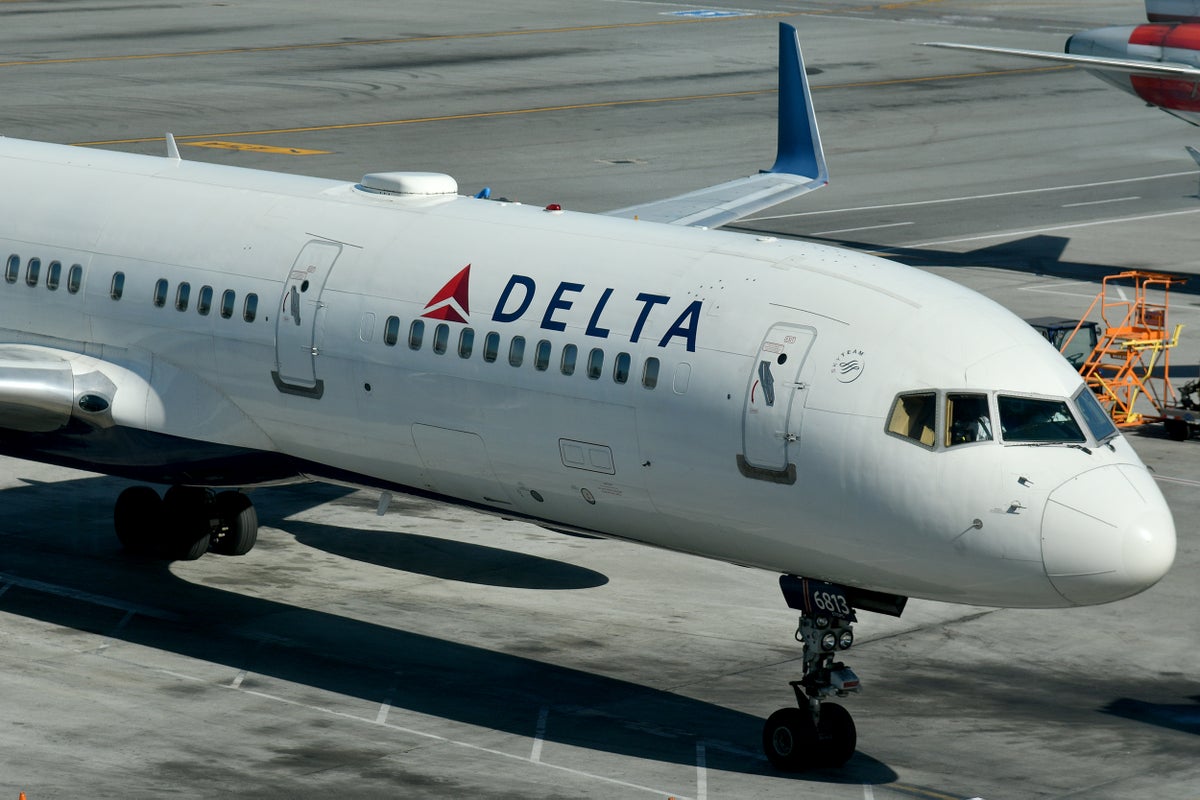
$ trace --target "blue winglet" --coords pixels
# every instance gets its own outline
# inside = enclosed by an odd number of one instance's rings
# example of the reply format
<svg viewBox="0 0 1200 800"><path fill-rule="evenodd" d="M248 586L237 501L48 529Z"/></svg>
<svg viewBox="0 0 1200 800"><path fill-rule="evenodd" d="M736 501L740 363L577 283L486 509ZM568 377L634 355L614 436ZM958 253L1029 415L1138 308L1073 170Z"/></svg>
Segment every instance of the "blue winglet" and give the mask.
<svg viewBox="0 0 1200 800"><path fill-rule="evenodd" d="M662 223L708 228L720 227L825 186L829 179L796 30L792 25L780 24L777 156L773 167L749 176L709 186L664 199L629 206L604 213L613 216Z"/></svg>
<svg viewBox="0 0 1200 800"><path fill-rule="evenodd" d="M812 177L827 184L829 178L811 98L811 94L795 27L786 23L780 23L777 159L768 173L788 173Z"/></svg>

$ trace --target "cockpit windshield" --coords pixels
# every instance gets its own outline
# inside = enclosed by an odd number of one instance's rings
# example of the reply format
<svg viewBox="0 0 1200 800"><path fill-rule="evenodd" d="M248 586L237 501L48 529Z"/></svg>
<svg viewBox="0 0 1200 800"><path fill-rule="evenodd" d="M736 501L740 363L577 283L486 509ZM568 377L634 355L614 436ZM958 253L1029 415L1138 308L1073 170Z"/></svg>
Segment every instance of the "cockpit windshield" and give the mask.
<svg viewBox="0 0 1200 800"><path fill-rule="evenodd" d="M1006 442L1043 443L1082 443L1086 441L1086 437L1074 418L1066 401L998 395L998 405L1002 437Z"/></svg>
<svg viewBox="0 0 1200 800"><path fill-rule="evenodd" d="M1075 403L1086 425L1098 442L1103 443L1117 435L1118 431L1112 420L1100 405L1092 391L1085 386L1074 398Z"/></svg>

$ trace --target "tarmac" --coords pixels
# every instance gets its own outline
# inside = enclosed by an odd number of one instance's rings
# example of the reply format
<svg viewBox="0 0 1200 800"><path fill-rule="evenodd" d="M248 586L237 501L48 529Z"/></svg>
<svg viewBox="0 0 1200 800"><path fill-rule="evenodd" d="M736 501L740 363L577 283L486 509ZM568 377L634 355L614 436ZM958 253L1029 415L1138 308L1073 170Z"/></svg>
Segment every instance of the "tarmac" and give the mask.
<svg viewBox="0 0 1200 800"><path fill-rule="evenodd" d="M759 751L762 720L793 700L787 681L800 676L800 650L775 575L615 541L574 537L398 496L380 518L375 493L317 484L254 490L263 530L249 556L172 563L123 555L111 529L111 506L125 481L20 461L0 459L0 798L216 797L613 798L1200 798L1200 536L1200 441L1171 442L1157 424L1127 432L1174 510L1180 545L1172 573L1145 594L1108 606L1056 611L1001 610L912 601L901 620L863 613L848 659L866 690L845 702L857 722L860 749L842 770L790 775L773 772ZM352 180L368 172L408 169L449 172L467 194L489 185L494 195L594 212L705 186L771 165L778 20L798 26L831 172L831 186L741 223L738 228L874 251L966 284L1026 317L1083 315L1106 274L1137 268L1195 275L1200 173L1182 147L1200 140L1195 129L1077 70L917 46L931 40L1056 50L1075 30L1144 21L1141 3L836 2L731 4L517 0L502 4L360 2L343 6L284 3L0 2L0 134L158 154L172 130L185 158ZM1171 357L1175 385L1200 374L1200 279L1172 292L1169 321L1186 326Z"/></svg>

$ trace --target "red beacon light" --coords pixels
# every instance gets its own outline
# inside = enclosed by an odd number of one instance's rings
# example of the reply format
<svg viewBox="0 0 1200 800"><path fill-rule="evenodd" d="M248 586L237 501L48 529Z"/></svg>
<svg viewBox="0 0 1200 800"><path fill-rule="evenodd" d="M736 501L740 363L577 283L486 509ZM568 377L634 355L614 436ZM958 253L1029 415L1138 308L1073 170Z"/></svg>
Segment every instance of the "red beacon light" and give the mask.
<svg viewBox="0 0 1200 800"><path fill-rule="evenodd" d="M556 203L552 203L547 205L544 209L546 212L557 213L562 213L562 208L560 204Z"/></svg>

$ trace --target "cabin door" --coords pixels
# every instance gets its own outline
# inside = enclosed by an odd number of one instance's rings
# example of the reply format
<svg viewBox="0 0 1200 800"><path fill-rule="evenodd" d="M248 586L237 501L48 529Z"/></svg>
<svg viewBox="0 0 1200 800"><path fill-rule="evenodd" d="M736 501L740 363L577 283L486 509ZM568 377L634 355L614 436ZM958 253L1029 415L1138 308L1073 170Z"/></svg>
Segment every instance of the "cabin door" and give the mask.
<svg viewBox="0 0 1200 800"><path fill-rule="evenodd" d="M277 387L283 392L319 397L323 394L323 383L317 376L316 358L319 354L319 345L323 335L324 307L320 298L328 276L342 248L334 242L313 240L305 245L289 271L276 317L276 371L272 374Z"/></svg>
<svg viewBox="0 0 1200 800"><path fill-rule="evenodd" d="M798 446L806 385L800 381L801 371L816 334L813 329L787 324L775 324L767 333L756 356L746 391L743 424L743 453L746 463L758 469L781 472L787 470L790 448Z"/></svg>

